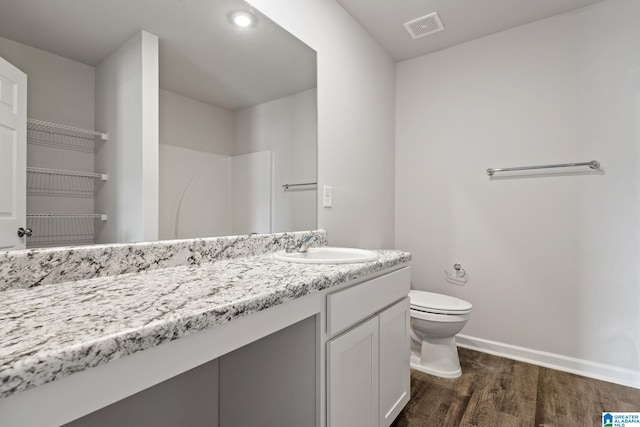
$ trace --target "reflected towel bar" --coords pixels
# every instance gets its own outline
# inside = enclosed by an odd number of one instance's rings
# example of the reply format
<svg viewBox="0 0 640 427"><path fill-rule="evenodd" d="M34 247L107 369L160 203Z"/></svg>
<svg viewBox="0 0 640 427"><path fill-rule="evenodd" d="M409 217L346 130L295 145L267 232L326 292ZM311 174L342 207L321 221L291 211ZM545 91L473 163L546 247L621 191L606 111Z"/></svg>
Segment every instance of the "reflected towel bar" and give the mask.
<svg viewBox="0 0 640 427"><path fill-rule="evenodd" d="M285 189L289 189L290 187L305 186L313 185L317 185L317 183L313 182L309 183L305 183L293 184L284 184L281 186Z"/></svg>
<svg viewBox="0 0 640 427"><path fill-rule="evenodd" d="M487 174L491 177L497 172L517 171L528 170L543 169L554 168L571 167L584 166L588 166L592 169L598 169L600 166L600 162L593 160L588 162L573 163L561 164L543 165L535 166L515 167L509 168L495 168L497 169L490 168L486 170Z"/></svg>

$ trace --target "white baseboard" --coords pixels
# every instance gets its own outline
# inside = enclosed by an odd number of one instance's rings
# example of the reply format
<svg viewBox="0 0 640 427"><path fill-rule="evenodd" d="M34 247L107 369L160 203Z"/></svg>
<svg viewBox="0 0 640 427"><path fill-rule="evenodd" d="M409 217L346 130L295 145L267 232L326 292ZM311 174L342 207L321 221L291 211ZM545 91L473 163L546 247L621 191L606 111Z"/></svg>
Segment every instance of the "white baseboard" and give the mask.
<svg viewBox="0 0 640 427"><path fill-rule="evenodd" d="M524 362L613 383L640 389L640 371L632 370L570 357L531 349L464 335L456 335L456 344L460 347Z"/></svg>

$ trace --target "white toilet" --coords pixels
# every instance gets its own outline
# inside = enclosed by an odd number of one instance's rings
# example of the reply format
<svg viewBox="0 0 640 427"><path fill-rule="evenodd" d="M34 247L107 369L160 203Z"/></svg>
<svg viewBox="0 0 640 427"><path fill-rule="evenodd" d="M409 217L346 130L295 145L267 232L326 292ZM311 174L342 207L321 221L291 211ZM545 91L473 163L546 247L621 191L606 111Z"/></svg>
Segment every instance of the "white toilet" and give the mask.
<svg viewBox="0 0 640 427"><path fill-rule="evenodd" d="M456 378L462 375L454 336L461 331L469 318L472 307L471 303L458 298L430 292L413 290L409 291L410 303L411 327L411 368L432 375L445 378Z"/></svg>

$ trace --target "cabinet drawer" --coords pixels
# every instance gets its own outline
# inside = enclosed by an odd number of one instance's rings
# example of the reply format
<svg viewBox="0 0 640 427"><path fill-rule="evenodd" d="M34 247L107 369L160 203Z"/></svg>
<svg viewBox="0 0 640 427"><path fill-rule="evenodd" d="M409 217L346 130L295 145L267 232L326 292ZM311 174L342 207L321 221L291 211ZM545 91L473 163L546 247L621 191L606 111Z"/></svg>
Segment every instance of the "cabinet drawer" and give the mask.
<svg viewBox="0 0 640 427"><path fill-rule="evenodd" d="M365 282L327 296L327 334L332 336L356 324L396 301L406 297L410 290L410 268L406 267L399 270Z"/></svg>

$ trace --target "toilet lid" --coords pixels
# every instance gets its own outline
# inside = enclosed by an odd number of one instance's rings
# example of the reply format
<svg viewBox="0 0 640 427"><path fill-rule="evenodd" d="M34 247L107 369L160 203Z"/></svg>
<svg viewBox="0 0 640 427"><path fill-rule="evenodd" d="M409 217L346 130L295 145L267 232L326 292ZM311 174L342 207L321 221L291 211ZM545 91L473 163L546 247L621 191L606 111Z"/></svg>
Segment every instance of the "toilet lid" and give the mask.
<svg viewBox="0 0 640 427"><path fill-rule="evenodd" d="M411 308L416 310L435 313L450 314L465 314L470 312L472 308L472 304L461 299L445 295L423 291L411 290L409 293Z"/></svg>

